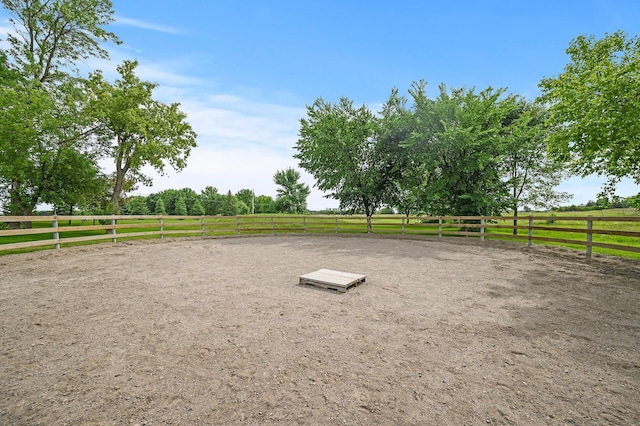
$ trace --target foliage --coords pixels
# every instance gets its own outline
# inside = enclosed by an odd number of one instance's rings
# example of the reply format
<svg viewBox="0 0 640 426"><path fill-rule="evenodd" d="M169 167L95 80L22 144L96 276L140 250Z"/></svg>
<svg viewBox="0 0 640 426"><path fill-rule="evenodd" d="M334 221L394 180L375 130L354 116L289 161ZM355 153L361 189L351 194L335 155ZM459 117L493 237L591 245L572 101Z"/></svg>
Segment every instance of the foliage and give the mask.
<svg viewBox="0 0 640 426"><path fill-rule="evenodd" d="M152 99L152 92L156 85L139 79L135 74L136 62L126 61L117 68L120 76L113 85L105 81L100 70L91 75L89 87L92 94L92 113L101 126L98 136L102 144L103 152L115 161L116 177L111 199L117 213L122 190L122 185L126 175L130 175L134 181L150 184L150 178L143 173L143 168L148 165L160 173L164 173L165 163L169 163L173 168L179 171L183 169L192 148L196 146L196 134L185 120L186 116L179 108L179 104L175 103L167 105Z"/></svg>
<svg viewBox="0 0 640 426"><path fill-rule="evenodd" d="M146 215L150 214L150 210L147 206L147 196L133 196L128 199L126 203L123 207L124 212L122 213L129 215Z"/></svg>
<svg viewBox="0 0 640 426"><path fill-rule="evenodd" d="M545 109L522 98L517 98L514 103L513 107L503 122L504 154L502 166L510 196L510 205L515 217L522 206L531 206L535 208L548 209L570 199L570 195L564 192L559 192L554 189L561 181L563 177L563 164L556 160L551 159L547 154L545 138L546 132L544 125L546 114ZM514 235L518 230L514 229Z"/></svg>
<svg viewBox="0 0 640 426"><path fill-rule="evenodd" d="M394 147L386 139L376 139L378 123L373 113L364 105L355 109L352 101L342 97L337 104L329 103L320 98L307 108L307 118L301 119L300 137L296 145L297 153L293 156L298 159L300 166L309 172L317 181L316 185L321 190L330 192L329 196L340 201L340 209L360 210L364 211L370 226L372 214L385 202L389 195L389 189L395 180L391 176L397 169L394 156L389 153L394 151ZM366 231L371 232L371 226Z"/></svg>
<svg viewBox="0 0 640 426"><path fill-rule="evenodd" d="M260 195L255 198L255 213L273 213L277 212L275 202L272 197L265 195Z"/></svg>
<svg viewBox="0 0 640 426"><path fill-rule="evenodd" d="M200 198L202 201L206 216L207 215L216 215L221 214L223 201L223 195L219 194L217 188L211 186L207 186L204 190L201 191Z"/></svg>
<svg viewBox="0 0 640 426"><path fill-rule="evenodd" d="M274 174L273 181L279 186L277 189L277 195L275 203L276 211L281 212L295 214L301 214L307 212L307 206L306 201L310 191L308 185L300 182L300 173L291 167L283 170L279 170Z"/></svg>
<svg viewBox="0 0 640 426"><path fill-rule="evenodd" d="M107 58L107 52L100 47L100 43L109 40L119 42L115 36L103 28L112 21L111 2L106 0L2 0L1 4L10 14L14 32L7 35L8 50L0 52L0 158L0 190L3 198L8 199L8 207L12 214L29 215L40 201L72 205L91 196L80 194L81 188L68 188L76 182L83 182L82 176L88 177L90 181L85 189L92 192L98 172L88 148L87 139L91 129L82 110L84 103L78 81L69 74L79 60L84 61L92 57Z"/></svg>
<svg viewBox="0 0 640 426"><path fill-rule="evenodd" d="M187 209L186 203L184 197L180 195L176 198L175 203L174 215L184 216L187 215L188 210Z"/></svg>
<svg viewBox="0 0 640 426"><path fill-rule="evenodd" d="M201 216L205 214L205 210L199 198L197 198L192 205L189 213L190 215L194 215Z"/></svg>
<svg viewBox="0 0 640 426"><path fill-rule="evenodd" d="M158 198L155 203L154 214L159 215L165 215L167 214L165 208L162 198Z"/></svg>
<svg viewBox="0 0 640 426"><path fill-rule="evenodd" d="M593 173L608 176L609 180L604 189L605 193L611 194L620 178L631 177L640 185L640 37L628 38L623 32L619 31L597 40L592 36L581 35L573 40L566 51L570 58L570 63L565 66L564 72L556 77L543 79L539 85L542 91L541 100L549 105L550 114L547 122L553 129L548 138L550 152L554 157L570 163L573 172L585 177Z"/></svg>
<svg viewBox="0 0 640 426"><path fill-rule="evenodd" d="M249 211L252 204L253 203L254 204L254 208L255 208L254 191L250 189L240 189L235 195L238 200L242 201L245 205L249 206Z"/></svg>
<svg viewBox="0 0 640 426"><path fill-rule="evenodd" d="M108 59L108 53L99 44L110 40L119 43L118 37L104 28L114 20L111 0L1 0L2 5L12 16L10 23L14 26L15 34L8 33L7 38L10 46L9 53L25 77L44 83L64 78L68 69L75 69L78 61L85 62L93 57Z"/></svg>
<svg viewBox="0 0 640 426"><path fill-rule="evenodd" d="M434 101L425 96L424 84L414 83L411 92L414 102L414 116L416 127L406 145L417 152L427 170L427 193L425 197L425 209L433 214L440 215L446 214L471 216L484 215L498 215L507 207L509 199L506 185L502 178L500 165L504 156L504 144L501 136L502 123L513 104L512 96L502 99L505 90L486 89L479 93L464 88L448 90L444 85L440 85L440 94Z"/></svg>

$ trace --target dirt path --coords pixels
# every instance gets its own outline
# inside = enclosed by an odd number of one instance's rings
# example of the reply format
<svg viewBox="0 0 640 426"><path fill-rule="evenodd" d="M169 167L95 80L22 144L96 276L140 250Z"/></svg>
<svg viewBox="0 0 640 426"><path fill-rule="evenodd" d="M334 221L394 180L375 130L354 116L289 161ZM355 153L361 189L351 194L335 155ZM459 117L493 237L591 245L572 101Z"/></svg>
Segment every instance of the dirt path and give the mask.
<svg viewBox="0 0 640 426"><path fill-rule="evenodd" d="M360 237L285 236L229 239L184 239L107 244L0 257L0 424L149 424L319 424L334 425L411 424L640 424L640 263L605 257L587 263L577 254L563 250L486 242L482 245L457 239L419 241ZM299 275L322 268L367 274L367 282L343 294L296 285Z"/></svg>

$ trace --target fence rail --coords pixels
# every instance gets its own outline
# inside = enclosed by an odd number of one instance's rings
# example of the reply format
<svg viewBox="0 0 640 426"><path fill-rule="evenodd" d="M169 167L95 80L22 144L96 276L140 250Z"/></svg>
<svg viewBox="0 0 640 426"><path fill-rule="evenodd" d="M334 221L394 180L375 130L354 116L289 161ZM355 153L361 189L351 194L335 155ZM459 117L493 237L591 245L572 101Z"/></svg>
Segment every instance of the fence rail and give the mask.
<svg viewBox="0 0 640 426"><path fill-rule="evenodd" d="M171 236L230 236L260 234L333 234L366 232L366 217L360 216L283 215L277 216L254 215L226 217L216 216L0 216L0 223L9 223L10 229L0 229L0 252L48 246L58 249L64 244L68 244L110 240L114 243L120 239L164 237ZM379 215L372 218L373 232L377 234L406 236L469 237L481 239L510 239L518 241L526 241L529 246L535 243L558 243L586 247L586 257L591 257L593 248L640 253L640 216L468 216L408 217L397 215ZM612 242L604 239L610 237L622 239L623 243ZM594 242L594 236L603 240ZM609 229L621 226L626 229ZM21 229L12 229L21 224Z"/></svg>

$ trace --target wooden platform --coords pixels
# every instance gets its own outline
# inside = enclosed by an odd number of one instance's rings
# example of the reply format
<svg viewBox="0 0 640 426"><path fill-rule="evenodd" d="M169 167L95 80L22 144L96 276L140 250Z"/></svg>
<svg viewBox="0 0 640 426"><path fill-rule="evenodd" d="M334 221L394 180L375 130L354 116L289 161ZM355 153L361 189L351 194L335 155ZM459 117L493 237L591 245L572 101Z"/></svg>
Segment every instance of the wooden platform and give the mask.
<svg viewBox="0 0 640 426"><path fill-rule="evenodd" d="M321 269L316 271L300 276L300 285L310 285L340 292L345 292L350 288L359 284L365 281L366 275L336 271L325 269Z"/></svg>

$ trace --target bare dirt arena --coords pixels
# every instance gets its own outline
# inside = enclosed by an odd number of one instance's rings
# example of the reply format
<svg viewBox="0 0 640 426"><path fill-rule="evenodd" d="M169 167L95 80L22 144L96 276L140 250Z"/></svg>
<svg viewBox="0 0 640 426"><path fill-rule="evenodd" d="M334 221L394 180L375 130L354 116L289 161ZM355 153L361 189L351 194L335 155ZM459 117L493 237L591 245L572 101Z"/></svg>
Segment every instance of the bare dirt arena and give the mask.
<svg viewBox="0 0 640 426"><path fill-rule="evenodd" d="M252 424L382 425L467 424L640 424L640 262L600 256L587 263L583 254L560 249L460 239L405 240L373 237L283 236L222 239L176 239L105 244L0 257L0 425L70 424L161 425ZM366 282L343 294L297 285L300 275L322 268L366 274Z"/></svg>

